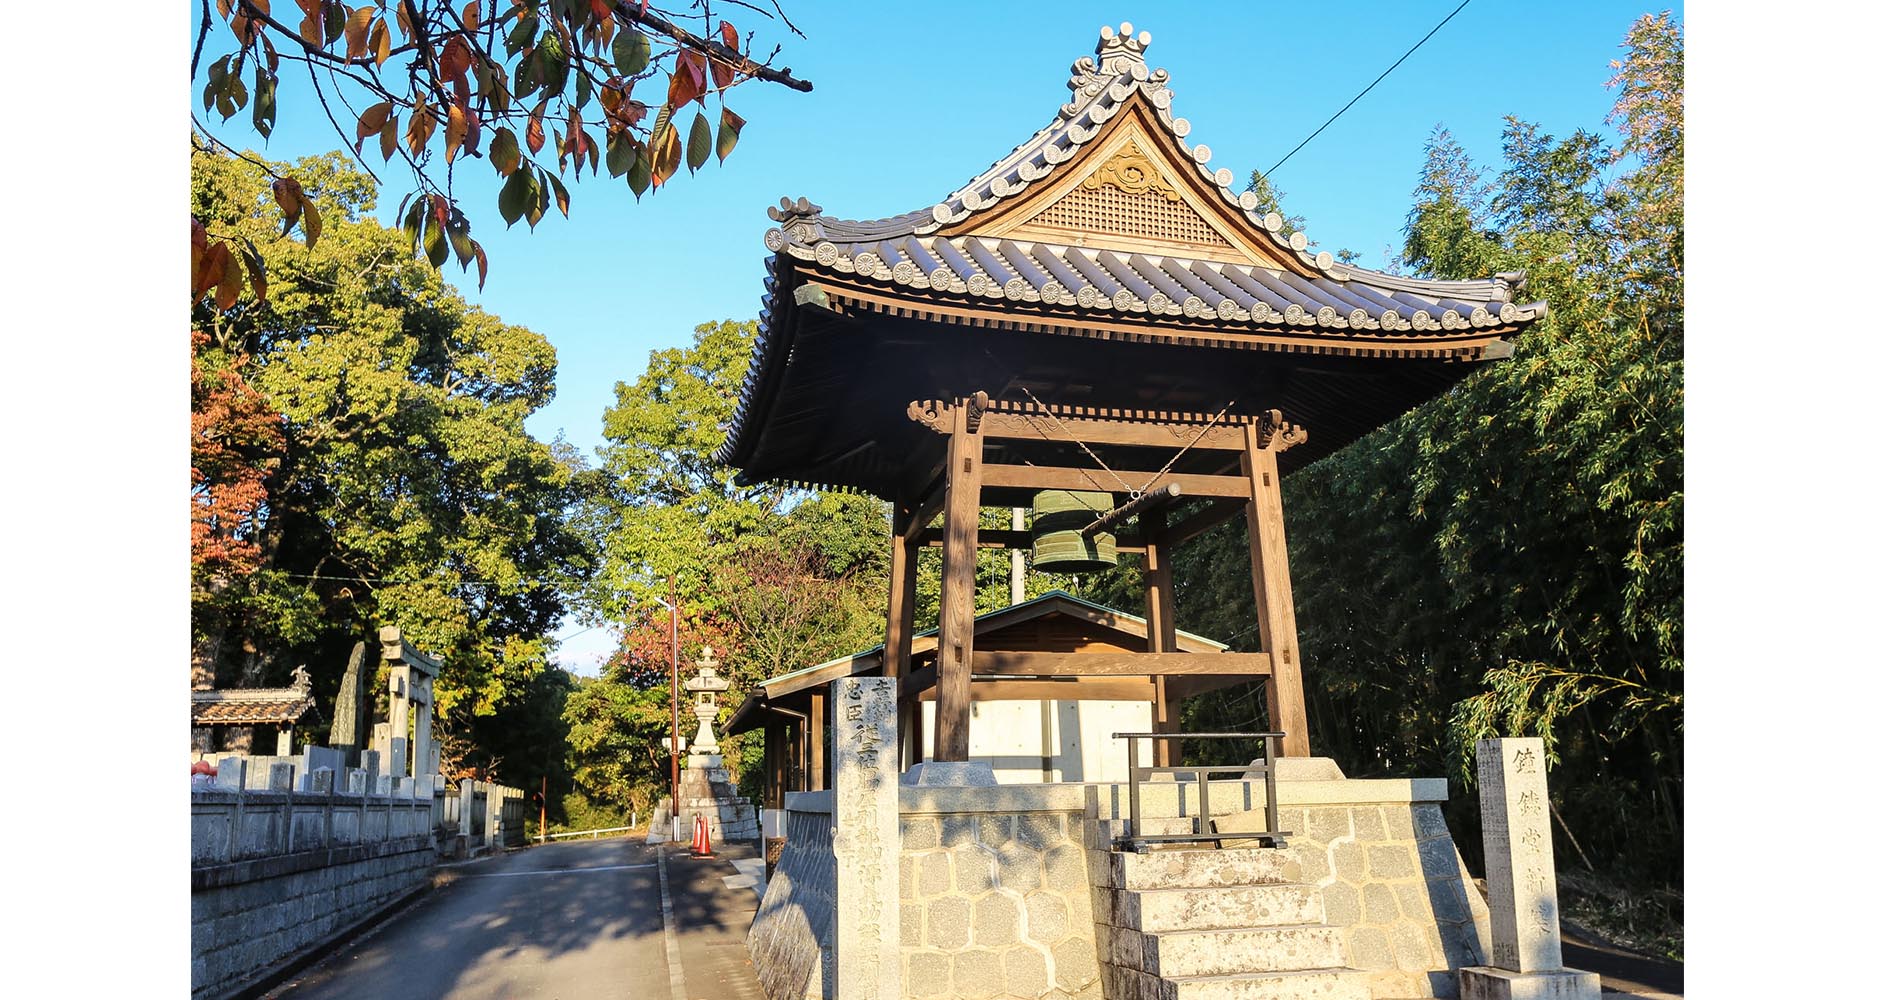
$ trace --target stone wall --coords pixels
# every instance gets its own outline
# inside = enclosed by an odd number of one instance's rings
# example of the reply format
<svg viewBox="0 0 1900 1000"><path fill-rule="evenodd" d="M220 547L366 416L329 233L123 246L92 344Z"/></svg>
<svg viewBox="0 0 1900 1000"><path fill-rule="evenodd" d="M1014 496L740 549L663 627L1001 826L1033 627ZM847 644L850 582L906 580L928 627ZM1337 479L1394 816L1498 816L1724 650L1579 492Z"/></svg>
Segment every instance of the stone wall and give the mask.
<svg viewBox="0 0 1900 1000"><path fill-rule="evenodd" d="M1384 802L1287 805L1280 808L1281 823L1306 881L1320 887L1327 923L1344 929L1349 967L1366 971L1373 996L1457 997L1457 969L1486 963L1484 943L1489 940L1488 914L1448 833L1438 801Z"/></svg>
<svg viewBox="0 0 1900 1000"><path fill-rule="evenodd" d="M433 789L383 777L372 784L363 770L345 772L340 790L332 771L317 771L309 791L293 790L289 765L274 767L272 789L245 788L242 763L220 763L219 783L192 788L191 976L193 1000L226 997L242 991L427 884L435 859L432 831Z"/></svg>
<svg viewBox="0 0 1900 1000"><path fill-rule="evenodd" d="M905 788L901 792L899 877L900 937L905 997L995 997L1013 1000L1070 1000L1103 996L1096 950L1085 849L1084 820L1081 809L1024 810L1030 803L1002 788Z"/></svg>
<svg viewBox="0 0 1900 1000"><path fill-rule="evenodd" d="M767 1000L820 1000L831 992L828 984L835 981L831 943L836 887L836 865L832 846L831 799L830 792L789 793L786 797L786 839L747 937L747 946Z"/></svg>
<svg viewBox="0 0 1900 1000"><path fill-rule="evenodd" d="M1010 1000L1069 1000L1104 996L1086 848L1095 819L1128 819L1127 785L1053 783L966 787L900 787L900 945L905 997L1006 998ZM1278 784L1280 827L1289 835L1287 878L1319 887L1327 924L1342 930L1349 967L1363 972L1374 997L1456 997L1456 969L1485 962L1488 914L1446 830L1440 805L1448 795L1443 779L1347 780L1327 761L1316 759L1299 781L1285 776ZM830 795L822 792L788 795L788 837L748 941L769 1000L801 1000L828 996L831 908L836 876L830 851ZM1232 818L1220 828L1244 832L1243 810L1258 809L1265 796L1263 782L1211 782L1210 813ZM1180 816L1197 804L1190 785L1158 781L1143 785L1143 816Z"/></svg>

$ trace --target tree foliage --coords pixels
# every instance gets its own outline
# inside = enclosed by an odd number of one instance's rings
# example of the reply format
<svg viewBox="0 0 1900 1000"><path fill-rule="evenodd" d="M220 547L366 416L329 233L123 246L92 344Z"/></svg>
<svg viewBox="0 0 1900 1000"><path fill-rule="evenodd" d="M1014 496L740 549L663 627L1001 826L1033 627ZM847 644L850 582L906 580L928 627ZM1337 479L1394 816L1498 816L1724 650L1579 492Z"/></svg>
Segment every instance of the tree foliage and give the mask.
<svg viewBox="0 0 1900 1000"><path fill-rule="evenodd" d="M733 416L756 325L727 321L700 325L690 347L654 351L639 379L616 386L616 404L604 414L603 488L587 515L603 540L603 564L586 594L592 620L619 623L623 639L600 683L575 692L568 709L577 736L572 750L577 782L594 801L652 801L668 783L664 741L670 729L670 614L661 601L678 603L682 670L688 673L702 646L711 646L732 686L723 707L730 713L759 681L881 642L888 570L889 505L867 497L798 491L773 483L739 486L734 470L712 461ZM743 787L756 788L759 741L756 734L726 753ZM690 738L690 713L681 724Z"/></svg>
<svg viewBox="0 0 1900 1000"><path fill-rule="evenodd" d="M202 465L210 495L231 482L250 488L243 519L207 523L245 547L242 565L199 559L192 608L196 659L228 686L281 682L297 662L307 663L327 708L350 645L383 624L398 624L417 645L446 658L436 691L445 740L518 701L547 668L548 631L593 563L590 544L569 523L587 478L575 456L531 438L524 420L553 397L555 354L543 337L466 305L431 266L408 253L404 236L373 221L374 183L337 153L282 166L307 178L304 189L330 221L329 237L316 246L275 237L276 208L268 173L245 161L198 147L192 157L192 213L257 246L276 277L264 296L222 309L201 301L192 312L202 392L194 395L194 445L198 453L241 442L252 454ZM274 426L282 444L257 430Z"/></svg>
<svg viewBox="0 0 1900 1000"><path fill-rule="evenodd" d="M278 124L277 91L287 73L294 88L305 75L322 112L368 174L367 155L398 166L413 184L400 209L409 251L439 270L452 252L465 272L472 261L484 283L489 263L454 183L458 162L494 172L497 210L509 227L524 218L532 229L552 206L566 216L572 199L563 177L598 173L604 160L611 177L623 179L635 197L665 185L683 164L691 173L732 153L746 121L725 104L727 91L753 78L808 91L811 85L772 65L778 47L754 59L755 35L716 15L712 0L699 0L690 16L706 25L698 34L642 0L371 0L362 6L327 0L216 0L202 0L191 68L205 118L193 113L194 133L232 152L207 122L214 111L222 127L248 108L251 129L267 140ZM191 292L229 310L247 283L263 299L267 261L243 234L222 230L193 214ZM271 177L270 191L285 234L297 227L313 247L323 233L324 211L303 173L252 160ZM739 2L729 5L798 33L782 13Z"/></svg>

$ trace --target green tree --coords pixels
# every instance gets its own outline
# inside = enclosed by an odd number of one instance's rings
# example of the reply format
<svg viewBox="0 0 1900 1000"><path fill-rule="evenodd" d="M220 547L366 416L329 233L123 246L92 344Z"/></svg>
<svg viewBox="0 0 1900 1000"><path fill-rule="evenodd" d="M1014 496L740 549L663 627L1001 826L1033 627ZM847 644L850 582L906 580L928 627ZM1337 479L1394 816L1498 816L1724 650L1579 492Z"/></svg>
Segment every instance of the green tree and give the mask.
<svg viewBox="0 0 1900 1000"><path fill-rule="evenodd" d="M416 644L446 658L436 697L446 743L521 697L548 667L548 631L593 563L590 545L568 525L586 478L572 449L536 441L524 421L553 397L556 355L542 336L467 306L434 269L407 252L404 234L373 221L374 184L337 153L295 164L331 225L330 238L315 246L279 238L267 173L251 163L198 147L192 157L193 216L257 247L276 276L264 296L222 309L207 301L193 307L205 367L232 369L281 421L283 453L264 478L265 495L247 531L256 548L255 571L196 575L192 609L196 661L228 685L282 682L297 662L309 664L325 713L350 645L383 624L398 624Z"/></svg>
<svg viewBox="0 0 1900 1000"><path fill-rule="evenodd" d="M587 797L599 803L629 796L645 801L666 786L664 746L671 710L656 716L642 707L670 698L666 665L668 617L660 601L672 591L682 612L681 651L683 673L704 644L712 647L732 685L723 707L732 712L760 680L881 642L888 570L889 505L870 497L801 491L776 482L739 487L735 471L712 460L732 419L756 330L755 324L727 321L700 325L690 347L654 351L639 379L616 386L616 404L604 414L603 487L587 515L604 537L602 566L586 596L591 619L622 623L622 648L615 660L635 664L613 689L585 687L570 699L569 714L576 722L576 775ZM756 733L725 752L743 789L756 788L760 743ZM656 748L658 757L640 752L625 762L608 760L619 741Z"/></svg>

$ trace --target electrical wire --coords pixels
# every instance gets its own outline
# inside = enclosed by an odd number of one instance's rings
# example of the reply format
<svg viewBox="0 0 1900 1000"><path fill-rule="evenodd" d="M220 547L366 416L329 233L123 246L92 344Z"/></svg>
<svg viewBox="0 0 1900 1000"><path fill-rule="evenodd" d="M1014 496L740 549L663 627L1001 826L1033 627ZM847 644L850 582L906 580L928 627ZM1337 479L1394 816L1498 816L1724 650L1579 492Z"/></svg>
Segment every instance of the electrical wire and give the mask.
<svg viewBox="0 0 1900 1000"><path fill-rule="evenodd" d="M1262 176L1269 176L1289 159L1303 148L1375 87L1472 1L1464 0L1458 6L1363 90L1297 146L1264 172Z"/></svg>

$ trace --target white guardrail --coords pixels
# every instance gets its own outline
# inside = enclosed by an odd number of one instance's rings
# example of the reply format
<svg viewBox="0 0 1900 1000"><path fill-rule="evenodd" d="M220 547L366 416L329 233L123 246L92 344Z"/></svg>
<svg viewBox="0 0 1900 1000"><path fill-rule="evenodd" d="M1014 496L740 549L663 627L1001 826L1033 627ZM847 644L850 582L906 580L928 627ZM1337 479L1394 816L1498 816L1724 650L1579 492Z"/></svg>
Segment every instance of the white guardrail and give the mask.
<svg viewBox="0 0 1900 1000"><path fill-rule="evenodd" d="M545 842L556 839L581 837L585 836L593 839L603 834L629 832L637 830L636 826L623 826L621 827L603 828L543 835L536 838L538 842Z"/></svg>

